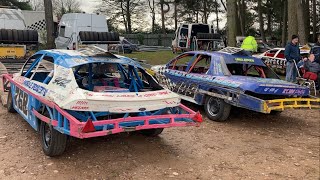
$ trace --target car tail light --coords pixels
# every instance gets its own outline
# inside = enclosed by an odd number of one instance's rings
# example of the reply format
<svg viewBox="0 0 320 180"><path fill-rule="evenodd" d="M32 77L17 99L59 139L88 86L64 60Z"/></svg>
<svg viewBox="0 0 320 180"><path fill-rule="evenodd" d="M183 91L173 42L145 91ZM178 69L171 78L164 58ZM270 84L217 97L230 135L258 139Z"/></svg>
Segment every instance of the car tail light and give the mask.
<svg viewBox="0 0 320 180"><path fill-rule="evenodd" d="M201 115L199 111L198 111L192 119L193 120L200 123L203 122L202 116Z"/></svg>
<svg viewBox="0 0 320 180"><path fill-rule="evenodd" d="M88 119L85 124L82 130L83 133L93 132L96 131L91 119Z"/></svg>

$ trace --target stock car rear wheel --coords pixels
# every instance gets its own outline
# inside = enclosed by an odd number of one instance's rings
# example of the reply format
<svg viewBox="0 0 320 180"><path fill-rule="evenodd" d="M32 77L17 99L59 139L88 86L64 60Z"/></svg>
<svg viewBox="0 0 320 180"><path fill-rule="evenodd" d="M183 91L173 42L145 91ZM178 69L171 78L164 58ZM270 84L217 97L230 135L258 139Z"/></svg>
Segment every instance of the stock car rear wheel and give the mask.
<svg viewBox="0 0 320 180"><path fill-rule="evenodd" d="M67 135L63 134L56 130L50 125L43 121L41 121L40 125L40 129L41 143L44 154L51 157L60 155L65 151L66 147L67 139Z"/></svg>
<svg viewBox="0 0 320 180"><path fill-rule="evenodd" d="M11 113L15 113L16 111L13 106L13 100L11 90L11 88L8 93L7 101L6 108L7 106L7 111Z"/></svg>
<svg viewBox="0 0 320 180"><path fill-rule="evenodd" d="M230 114L231 106L231 105L227 103L222 99L210 96L209 95L206 99L204 107L207 117L211 120L221 122L226 121Z"/></svg>
<svg viewBox="0 0 320 180"><path fill-rule="evenodd" d="M140 133L145 136L153 137L157 136L162 133L164 129L162 128L158 128L156 129L147 129L139 131L139 133Z"/></svg>

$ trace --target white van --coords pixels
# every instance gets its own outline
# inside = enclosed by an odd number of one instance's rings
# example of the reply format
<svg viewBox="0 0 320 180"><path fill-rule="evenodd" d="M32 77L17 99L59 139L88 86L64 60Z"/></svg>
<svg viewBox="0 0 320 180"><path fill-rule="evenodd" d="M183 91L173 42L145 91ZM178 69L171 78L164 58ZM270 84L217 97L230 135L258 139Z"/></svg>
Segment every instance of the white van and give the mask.
<svg viewBox="0 0 320 180"><path fill-rule="evenodd" d="M108 29L106 17L102 15L93 14L77 13L67 13L69 14L64 14L61 19L58 26L58 35L55 40L56 48L61 49L78 49L80 40L79 35L80 32L108 32Z"/></svg>
<svg viewBox="0 0 320 180"><path fill-rule="evenodd" d="M180 24L175 33L175 37L173 38L172 45L172 50L175 54L178 50L184 51L195 50L206 50L210 47L209 46L216 49L220 48L221 44L223 41L220 35L219 34L215 34L214 30L213 25L205 24L194 23L190 24Z"/></svg>

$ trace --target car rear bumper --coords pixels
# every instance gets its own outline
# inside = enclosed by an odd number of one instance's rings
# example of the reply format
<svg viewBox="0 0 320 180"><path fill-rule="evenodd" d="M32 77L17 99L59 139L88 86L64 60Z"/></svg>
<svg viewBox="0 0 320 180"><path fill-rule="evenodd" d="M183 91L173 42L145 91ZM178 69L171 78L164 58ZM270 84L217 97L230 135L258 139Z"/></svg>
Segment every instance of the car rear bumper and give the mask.
<svg viewBox="0 0 320 180"><path fill-rule="evenodd" d="M270 100L264 101L263 113L269 113L272 111L283 111L283 110L292 108L297 109L301 108L316 109L320 109L320 98L288 98L286 99L280 99Z"/></svg>
<svg viewBox="0 0 320 180"><path fill-rule="evenodd" d="M283 111L287 109L302 109L300 108L309 109L320 109L320 98L309 97L307 98L286 98L282 99L264 100L251 96L243 94L240 94L238 98L238 102L234 104L236 106L248 109L259 112L268 114L272 111Z"/></svg>
<svg viewBox="0 0 320 180"><path fill-rule="evenodd" d="M82 122L77 119L64 110L56 107L52 110L59 114L56 119L51 119L42 115L34 109L32 111L35 116L39 119L53 126L57 130L64 134L66 134L80 139L87 138L103 136L125 132L137 131L142 130L148 129L165 128L175 127L194 126L199 126L202 121L202 117L199 112L195 112L185 106L181 104L178 108L185 113L175 114L160 115L140 116L119 118L115 119L99 120L95 121L91 120L87 120L86 122Z"/></svg>

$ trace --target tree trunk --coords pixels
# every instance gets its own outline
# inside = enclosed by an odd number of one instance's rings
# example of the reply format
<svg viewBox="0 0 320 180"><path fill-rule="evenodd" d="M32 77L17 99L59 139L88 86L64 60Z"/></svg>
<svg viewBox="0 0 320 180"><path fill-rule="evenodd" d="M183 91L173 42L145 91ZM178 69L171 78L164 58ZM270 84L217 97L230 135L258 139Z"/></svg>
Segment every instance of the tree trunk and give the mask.
<svg viewBox="0 0 320 180"><path fill-rule="evenodd" d="M238 14L240 21L240 27L241 35L244 36L245 36L245 31L244 16L245 10L243 8L242 0L238 0Z"/></svg>
<svg viewBox="0 0 320 180"><path fill-rule="evenodd" d="M123 4L122 0L120 3L122 17L123 19L123 23L125 27L125 32L128 33L128 28L126 19L126 15L124 11Z"/></svg>
<svg viewBox="0 0 320 180"><path fill-rule="evenodd" d="M316 37L317 29L317 19L316 4L316 0L312 0L313 15L313 40L316 41L317 35Z"/></svg>
<svg viewBox="0 0 320 180"><path fill-rule="evenodd" d="M220 0L220 1L223 6L225 10L226 12L227 10L227 8L223 0Z"/></svg>
<svg viewBox="0 0 320 180"><path fill-rule="evenodd" d="M227 13L227 29L228 27L227 34L228 34L227 38L228 42L228 46L236 46L236 34L237 26L236 21L237 15L236 2L237 4L236 0L228 0L227 3L227 8L228 6Z"/></svg>
<svg viewBox="0 0 320 180"><path fill-rule="evenodd" d="M268 23L267 28L268 35L271 36L272 34L272 13L271 4L270 0L268 0L267 3L268 10L267 13L267 19Z"/></svg>
<svg viewBox="0 0 320 180"><path fill-rule="evenodd" d="M216 20L216 28L218 34L219 31L219 15L218 4L217 0L215 0L216 8L215 6Z"/></svg>
<svg viewBox="0 0 320 180"><path fill-rule="evenodd" d="M131 34L132 32L131 19L130 4L130 0L127 0L126 3L126 13L128 28L128 33Z"/></svg>
<svg viewBox="0 0 320 180"><path fill-rule="evenodd" d="M199 12L200 11L196 10L196 23L199 23Z"/></svg>
<svg viewBox="0 0 320 180"><path fill-rule="evenodd" d="M242 15L242 22L244 30L244 36L246 33L245 34L246 31L246 17L245 19L246 15L246 10L247 12L246 7L246 5L245 0L242 0L242 8L243 12L241 13Z"/></svg>
<svg viewBox="0 0 320 180"><path fill-rule="evenodd" d="M288 40L291 40L291 36L294 34L296 35L298 33L298 29L297 12L297 5L296 1L298 0L288 0L288 31Z"/></svg>
<svg viewBox="0 0 320 180"><path fill-rule="evenodd" d="M287 4L287 0L283 0L283 7L284 7L282 20L283 24L282 33L282 46L284 47L286 45L287 39L287 23L288 19L287 17L288 13L287 10L288 6Z"/></svg>
<svg viewBox="0 0 320 180"><path fill-rule="evenodd" d="M47 41L47 49L54 49L55 47L54 40L54 36L53 32L54 28L53 17L52 5L52 1L50 0L44 0L45 16L46 23Z"/></svg>
<svg viewBox="0 0 320 180"><path fill-rule="evenodd" d="M177 0L174 0L174 19L175 27L175 31L177 29L177 25L178 21L177 18L177 7L178 3L177 5Z"/></svg>
<svg viewBox="0 0 320 180"><path fill-rule="evenodd" d="M166 33L165 24L165 20L164 13L165 15L164 10L164 0L160 0L161 15L162 27L162 33L165 34Z"/></svg>
<svg viewBox="0 0 320 180"><path fill-rule="evenodd" d="M262 12L261 1L263 0L258 0L258 10L259 24L260 32L263 43L264 42L266 41L264 31L264 21L262 16Z"/></svg>
<svg viewBox="0 0 320 180"><path fill-rule="evenodd" d="M305 29L305 21L304 21L305 19L303 15L304 15L303 10L304 12L304 9L302 5L302 0L296 0L297 11L298 27L298 31L300 44L304 44L303 45L307 43L307 41Z"/></svg>
<svg viewBox="0 0 320 180"><path fill-rule="evenodd" d="M304 2L303 6L304 6L305 22L306 30L305 28L307 40L309 40L310 32L310 0L305 0L302 2Z"/></svg>
<svg viewBox="0 0 320 180"><path fill-rule="evenodd" d="M152 33L154 33L155 29L155 0L152 0L152 3L151 0L148 0L148 4L151 12L152 26Z"/></svg>
<svg viewBox="0 0 320 180"><path fill-rule="evenodd" d="M203 6L204 19L204 23L207 24L208 23L207 18L208 18L207 11L207 0L204 0L203 3L204 8Z"/></svg>
<svg viewBox="0 0 320 180"><path fill-rule="evenodd" d="M240 7L237 0L236 1L236 7L235 5L236 11L236 22L240 22L240 15L239 10L240 12ZM241 24L237 26L236 27L236 35L241 35L242 34L241 31Z"/></svg>

